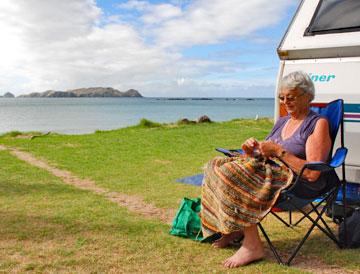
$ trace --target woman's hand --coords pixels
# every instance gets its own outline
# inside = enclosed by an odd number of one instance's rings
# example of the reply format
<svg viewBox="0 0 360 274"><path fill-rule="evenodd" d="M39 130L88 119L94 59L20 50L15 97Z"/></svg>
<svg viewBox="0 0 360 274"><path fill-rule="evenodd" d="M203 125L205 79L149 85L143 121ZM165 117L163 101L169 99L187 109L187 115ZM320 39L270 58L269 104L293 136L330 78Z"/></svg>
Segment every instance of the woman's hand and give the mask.
<svg viewBox="0 0 360 274"><path fill-rule="evenodd" d="M254 149L258 147L259 146L259 142L254 138L252 137L248 139L242 144L242 148L247 155L252 155L254 151Z"/></svg>
<svg viewBox="0 0 360 274"><path fill-rule="evenodd" d="M264 141L259 143L259 149L261 154L266 157L272 157L280 155L282 150L282 147L278 144L271 141Z"/></svg>

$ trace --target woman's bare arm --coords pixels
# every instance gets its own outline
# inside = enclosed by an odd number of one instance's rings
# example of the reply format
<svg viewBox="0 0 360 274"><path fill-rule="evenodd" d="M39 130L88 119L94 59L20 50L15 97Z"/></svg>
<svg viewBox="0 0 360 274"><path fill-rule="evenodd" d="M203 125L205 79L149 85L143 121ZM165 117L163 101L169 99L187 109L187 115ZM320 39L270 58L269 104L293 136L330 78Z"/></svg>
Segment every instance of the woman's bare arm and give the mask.
<svg viewBox="0 0 360 274"><path fill-rule="evenodd" d="M316 124L314 131L308 138L305 149L306 153L306 160L301 159L292 154L288 152L282 155L283 148L279 145L270 141L260 142L260 148L261 152L266 156L281 156L281 158L295 173L299 174L304 164L311 162L317 162L319 161L326 162L331 148L331 140L329 134L329 127L328 123L326 119L319 119ZM303 177L307 180L312 182L317 180L320 175L319 171L304 170Z"/></svg>

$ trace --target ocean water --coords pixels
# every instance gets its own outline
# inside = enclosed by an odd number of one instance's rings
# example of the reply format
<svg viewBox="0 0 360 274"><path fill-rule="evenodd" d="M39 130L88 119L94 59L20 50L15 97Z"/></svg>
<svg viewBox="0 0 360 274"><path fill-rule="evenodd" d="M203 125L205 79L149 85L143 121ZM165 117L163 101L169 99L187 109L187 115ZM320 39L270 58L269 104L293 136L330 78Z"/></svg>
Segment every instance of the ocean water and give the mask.
<svg viewBox="0 0 360 274"><path fill-rule="evenodd" d="M145 118L157 122L175 122L183 118L194 120L203 115L208 115L212 121L224 121L239 118L273 117L274 109L274 99L268 99L221 98L202 99L194 98L179 99L169 98L0 98L0 134L14 130L23 131L38 131L45 132L49 131L67 134L78 134L91 133L97 130L106 130L120 128L138 124L141 118Z"/></svg>

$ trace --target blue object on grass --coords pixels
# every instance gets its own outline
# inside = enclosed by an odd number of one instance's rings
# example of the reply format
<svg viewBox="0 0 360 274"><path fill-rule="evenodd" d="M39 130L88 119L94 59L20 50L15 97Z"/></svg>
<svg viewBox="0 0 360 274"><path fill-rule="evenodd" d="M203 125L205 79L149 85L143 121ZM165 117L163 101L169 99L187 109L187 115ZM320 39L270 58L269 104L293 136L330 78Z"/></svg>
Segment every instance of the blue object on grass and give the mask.
<svg viewBox="0 0 360 274"><path fill-rule="evenodd" d="M196 175L190 176L178 179L176 179L176 182L198 186L200 186L202 185L202 181L204 176L203 174L198 174Z"/></svg>

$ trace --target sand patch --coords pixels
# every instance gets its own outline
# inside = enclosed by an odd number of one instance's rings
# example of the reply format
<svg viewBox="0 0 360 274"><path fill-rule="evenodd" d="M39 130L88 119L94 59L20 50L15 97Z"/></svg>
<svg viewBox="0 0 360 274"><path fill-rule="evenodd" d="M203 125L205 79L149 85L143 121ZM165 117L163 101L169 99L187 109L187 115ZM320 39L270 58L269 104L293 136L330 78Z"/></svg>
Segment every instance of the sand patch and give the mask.
<svg viewBox="0 0 360 274"><path fill-rule="evenodd" d="M167 160L155 159L154 162L157 163L165 165L170 164L173 162L169 160Z"/></svg>
<svg viewBox="0 0 360 274"><path fill-rule="evenodd" d="M78 144L66 143L62 146L64 147L73 148L77 148L81 146Z"/></svg>
<svg viewBox="0 0 360 274"><path fill-rule="evenodd" d="M313 273L320 274L349 274L360 273L359 271L353 270L355 271L345 269L338 266L332 265L334 266L328 265L321 260L323 259L316 257L310 257L312 258L301 256L299 256L295 258L296 262L295 261L294 267L296 267Z"/></svg>

